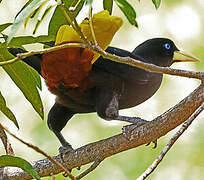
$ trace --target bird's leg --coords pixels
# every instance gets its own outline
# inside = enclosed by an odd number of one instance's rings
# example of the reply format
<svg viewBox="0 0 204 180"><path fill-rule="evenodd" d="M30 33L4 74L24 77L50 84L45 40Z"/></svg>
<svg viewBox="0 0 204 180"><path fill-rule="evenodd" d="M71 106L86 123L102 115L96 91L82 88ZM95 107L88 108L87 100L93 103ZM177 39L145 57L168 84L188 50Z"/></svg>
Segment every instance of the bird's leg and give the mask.
<svg viewBox="0 0 204 180"><path fill-rule="evenodd" d="M109 92L106 90L101 90L97 98L96 109L97 112L100 117L106 120L116 120L123 121L135 124L135 125L140 126L148 122L148 121L142 119L138 117L134 117L120 116L119 113L119 97L118 93L114 92Z"/></svg>
<svg viewBox="0 0 204 180"><path fill-rule="evenodd" d="M56 103L55 103L49 112L48 116L48 120L47 123L50 130L52 130L62 145L59 150L61 154L64 153L71 151L73 151L73 149L71 145L66 141L61 133L61 131L64 127L68 121L74 114L75 113L71 111L66 107L60 104Z"/></svg>
<svg viewBox="0 0 204 180"><path fill-rule="evenodd" d="M123 121L127 122L132 123L138 127L145 124L149 122L150 121L147 121L138 117L134 117L120 116L119 113L119 95L115 92L110 92L105 90L101 90L97 97L96 108L97 114L102 118L106 120L116 120ZM129 134L127 128L123 128L124 135L125 134ZM155 140L154 142L153 140L154 146L155 149L157 146L157 140ZM148 144L149 146L149 143Z"/></svg>
<svg viewBox="0 0 204 180"><path fill-rule="evenodd" d="M123 121L135 124L135 125L140 126L148 122L147 120L142 119L139 117L133 117L123 116L119 116L115 118L117 119L115 120Z"/></svg>

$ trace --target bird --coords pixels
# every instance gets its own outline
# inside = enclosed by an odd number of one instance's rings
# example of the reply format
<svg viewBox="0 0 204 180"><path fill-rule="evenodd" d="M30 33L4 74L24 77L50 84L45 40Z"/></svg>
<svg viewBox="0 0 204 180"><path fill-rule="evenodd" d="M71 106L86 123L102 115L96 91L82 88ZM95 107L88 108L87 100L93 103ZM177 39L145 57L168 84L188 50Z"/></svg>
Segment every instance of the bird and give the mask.
<svg viewBox="0 0 204 180"><path fill-rule="evenodd" d="M72 50L62 56L60 50L56 56L51 53L47 61L46 54L40 54L31 56L22 60L35 69L40 74L44 77L49 89L56 95L55 103L51 108L48 114L47 124L50 130L56 135L62 146L62 150L70 151L74 150L71 145L63 136L61 132L67 123L75 114L84 113L96 112L99 117L106 120L117 120L131 123L144 122L147 121L137 117L128 117L119 115L119 110L134 107L144 102L153 96L160 86L162 82L163 74L148 71L122 63L115 62L100 56L93 64L89 72L84 79L81 88L72 83L67 83L67 73L69 72L63 69L66 68L67 64L59 60L65 56L72 56ZM173 41L167 38L153 38L145 41L136 47L132 52L118 48L109 46L105 51L112 54L122 57L130 57L137 60L162 67L169 67L176 62L195 62L200 60L179 50ZM16 56L19 53L25 52L24 50L10 47L9 52ZM79 56L85 51L81 48ZM55 81L55 76L59 76L57 81ZM88 54L86 58L90 58ZM55 63L56 61L61 63Z"/></svg>

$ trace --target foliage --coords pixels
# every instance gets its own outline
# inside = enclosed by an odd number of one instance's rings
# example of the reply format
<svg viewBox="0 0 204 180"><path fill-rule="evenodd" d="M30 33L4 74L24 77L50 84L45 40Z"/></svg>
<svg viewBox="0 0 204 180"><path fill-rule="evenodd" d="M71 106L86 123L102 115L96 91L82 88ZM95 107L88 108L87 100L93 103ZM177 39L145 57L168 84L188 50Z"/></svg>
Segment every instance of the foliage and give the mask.
<svg viewBox="0 0 204 180"><path fill-rule="evenodd" d="M55 41L58 29L59 30L60 26L70 24L67 20L64 14L61 10L62 5L68 13L72 15L71 19L76 18L82 9L86 6L89 6L94 2L89 0L64 0L63 2L55 0L29 0L17 14L13 23L9 22L5 24L0 24L0 32L4 40L0 42L0 60L1 62L9 60L14 58L7 50L8 47L23 48L23 45L35 43L41 43L51 41ZM33 69L24 63L22 62L16 62L12 64L4 65L3 68L14 82L19 89L21 90L25 97L31 104L35 110L40 116L43 120L44 115L42 102L38 90L41 90L41 83L39 74ZM111 14L113 11L113 3L115 3L120 9L131 25L138 27L138 24L136 20L136 12L132 5L126 0L103 0L103 4L104 10L108 10ZM30 164L21 158L9 156L0 156L0 166L16 166L21 168L30 174L37 179L40 179ZM15 35L18 30L22 25L26 28L29 20L36 19L36 23L33 30L33 34L29 36L23 36L15 37ZM18 123L15 116L7 106L4 97L0 92L0 111L3 112L18 128ZM39 26L48 15L51 16L51 20L48 23L48 36L39 36L35 37L33 36L36 32ZM157 9L160 5L160 0L152 0ZM10 32L8 35L3 33L10 26ZM51 14L52 9L55 11Z"/></svg>
<svg viewBox="0 0 204 180"><path fill-rule="evenodd" d="M38 180L42 179L40 177L34 169L30 163L23 159L19 157L16 157L8 155L4 155L0 156L0 166L2 167L7 166L11 166L18 167L22 169L26 172L33 176L33 177Z"/></svg>

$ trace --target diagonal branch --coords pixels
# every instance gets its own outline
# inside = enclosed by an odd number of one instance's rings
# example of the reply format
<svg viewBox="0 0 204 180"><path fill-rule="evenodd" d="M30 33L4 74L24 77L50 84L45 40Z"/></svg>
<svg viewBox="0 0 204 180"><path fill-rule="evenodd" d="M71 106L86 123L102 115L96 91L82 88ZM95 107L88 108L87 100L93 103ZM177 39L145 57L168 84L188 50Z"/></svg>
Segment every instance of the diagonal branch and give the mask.
<svg viewBox="0 0 204 180"><path fill-rule="evenodd" d="M184 122L182 126L177 132L171 139L169 142L164 148L157 158L150 167L146 169L144 173L138 178L136 179L139 180L143 180L147 178L156 168L163 159L164 157L176 141L187 129L191 124L196 117L203 111L204 107L204 101L199 108L190 116L188 120Z"/></svg>
<svg viewBox="0 0 204 180"><path fill-rule="evenodd" d="M10 143L8 140L8 138L4 130L5 129L0 128L0 138L4 146L6 153L6 154L10 155L14 155L14 152Z"/></svg>
<svg viewBox="0 0 204 180"><path fill-rule="evenodd" d="M99 159L96 159L92 165L86 170L83 172L78 176L75 178L78 180L82 178L87 175L87 174L91 172L98 167L98 165L103 161Z"/></svg>
<svg viewBox="0 0 204 180"><path fill-rule="evenodd" d="M164 113L148 123L135 128L135 125L128 125L123 128L123 133L110 137L106 139L91 143L77 149L72 153L65 154L63 160L62 160L60 155L55 156L54 159L61 163L68 169L75 168L95 161L98 159L104 159L113 155L129 149L134 148L147 143L155 140L163 136L176 127L188 119L201 105L204 101L204 85L202 84L197 88L190 94L180 102L172 108L171 108ZM44 160L37 161L33 163L33 167L34 167L41 177L49 176L51 172L55 175L63 171L54 165L47 159L42 159ZM30 179L29 175L21 170L14 168L8 168L8 175L9 179L13 180L22 179Z"/></svg>
<svg viewBox="0 0 204 180"><path fill-rule="evenodd" d="M71 178L69 179L76 180L74 176L60 163L51 157L46 153L36 146L32 145L33 144L28 143L22 139L18 138L17 136L12 133L7 129L0 123L0 129L3 129L4 130L9 134L22 143L33 149L37 152L43 155L49 159L50 161L51 162L57 167L63 170L67 175L68 176ZM5 174L6 176L8 175L6 174ZM50 174L52 173L51 171Z"/></svg>
<svg viewBox="0 0 204 180"><path fill-rule="evenodd" d="M113 54L108 53L102 50L96 46L92 44L90 49L90 45L85 44L81 43L68 43L45 49L41 50L28 52L24 53L18 54L18 56L10 60L6 61L0 62L0 66L7 65L5 64L10 64L33 55L46 53L55 51L57 50L66 48L71 47L78 47L87 48L91 50L96 52L105 58L109 59L116 62L123 63L133 66L143 69L147 71L153 72L166 74L179 76L193 78L204 80L204 72L198 72L175 69L167 67L162 67L151 64L145 63L135 59L128 57L120 57Z"/></svg>

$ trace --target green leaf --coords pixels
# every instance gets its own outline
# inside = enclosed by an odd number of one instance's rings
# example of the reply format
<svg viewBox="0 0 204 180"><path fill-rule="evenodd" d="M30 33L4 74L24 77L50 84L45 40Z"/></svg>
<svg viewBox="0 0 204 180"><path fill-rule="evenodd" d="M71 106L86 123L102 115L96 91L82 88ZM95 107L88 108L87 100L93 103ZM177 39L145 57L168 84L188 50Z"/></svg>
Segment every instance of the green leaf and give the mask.
<svg viewBox="0 0 204 180"><path fill-rule="evenodd" d="M71 3L67 4L68 5L70 6L68 7L75 7L76 5L79 1L80 0L72 0ZM70 0L67 1L69 2Z"/></svg>
<svg viewBox="0 0 204 180"><path fill-rule="evenodd" d="M16 157L8 155L4 155L0 156L0 166L9 166L21 168L23 170L34 177L35 179L40 180L41 180L40 176L38 174L35 170L30 163L23 159L19 157Z"/></svg>
<svg viewBox="0 0 204 180"><path fill-rule="evenodd" d="M66 19L58 6L57 6L55 11L49 24L48 33L49 36L53 36L56 37L57 32L60 27L61 26L65 24L69 24L68 23Z"/></svg>
<svg viewBox="0 0 204 180"><path fill-rule="evenodd" d="M117 5L121 10L128 20L130 24L134 25L134 26L138 27L138 25L136 21L136 13L134 9L131 5L132 4L130 4L125 0L115 0L115 1Z"/></svg>
<svg viewBox="0 0 204 180"><path fill-rule="evenodd" d="M156 9L158 9L161 3L161 0L152 0L153 4L154 4Z"/></svg>
<svg viewBox="0 0 204 180"><path fill-rule="evenodd" d="M77 16L81 10L85 2L85 0L81 0L77 5L75 8L74 13L74 17L78 17Z"/></svg>
<svg viewBox="0 0 204 180"><path fill-rule="evenodd" d="M56 40L55 39L55 37L53 36L47 36L41 35L43 36L32 37L34 36L24 36L14 37L9 44L9 47L18 48L22 46L22 45L36 43L47 42Z"/></svg>
<svg viewBox="0 0 204 180"><path fill-rule="evenodd" d="M113 2L113 0L103 0L103 4L104 10L108 10L110 14L112 14Z"/></svg>
<svg viewBox="0 0 204 180"><path fill-rule="evenodd" d="M19 126L17 121L14 115L10 109L6 106L6 102L4 98L1 93L0 91L0 111L6 116L15 124L18 129L19 129Z"/></svg>
<svg viewBox="0 0 204 180"><path fill-rule="evenodd" d="M42 3L42 1L40 0L33 0L29 5L24 8L16 18L11 28L11 30L8 36L7 42L9 43L14 36L20 26L30 14L30 12L32 12L39 7Z"/></svg>
<svg viewBox="0 0 204 180"><path fill-rule="evenodd" d="M41 88L41 84L39 74L32 68L28 66L28 65L21 61L18 61L18 62L11 64L10 64L3 66L4 70L7 72L10 77L22 92L26 98L31 104L35 110L41 117L42 118L44 117L43 108L42 102L37 88ZM4 60L12 59L14 56L10 54L7 50L8 49L0 49L0 61L6 61Z"/></svg>
<svg viewBox="0 0 204 180"><path fill-rule="evenodd" d="M34 0L29 0L21 9L17 14L15 18L24 10L22 9L24 9Z"/></svg>
<svg viewBox="0 0 204 180"><path fill-rule="evenodd" d="M0 32L4 31L5 29L11 25L13 24L11 23L4 23L6 24L1 24L0 27Z"/></svg>
<svg viewBox="0 0 204 180"><path fill-rule="evenodd" d="M60 27L61 26L67 24L69 24L67 20L64 16L64 15L58 6L57 6L53 15L49 24L48 31L48 36L56 37L56 35ZM84 4L87 1L85 0L64 0L63 3L65 4L65 8L67 9L71 6L77 5L75 7L74 16L76 17L82 8Z"/></svg>
<svg viewBox="0 0 204 180"><path fill-rule="evenodd" d="M62 4L66 5L64 6L68 8L71 7L74 2L75 1L77 0L61 0L62 2Z"/></svg>
<svg viewBox="0 0 204 180"><path fill-rule="evenodd" d="M34 82L35 80L36 87L37 87L41 90L42 90L41 79L38 72L31 67L25 63L23 63L27 66L28 70L33 78Z"/></svg>
<svg viewBox="0 0 204 180"><path fill-rule="evenodd" d="M85 3L87 5L91 5L93 2L93 0L86 0Z"/></svg>
<svg viewBox="0 0 204 180"><path fill-rule="evenodd" d="M38 21L33 32L33 34L35 34L39 26L42 22L46 16L50 11L53 7L54 6L51 6L47 8L40 19Z"/></svg>

